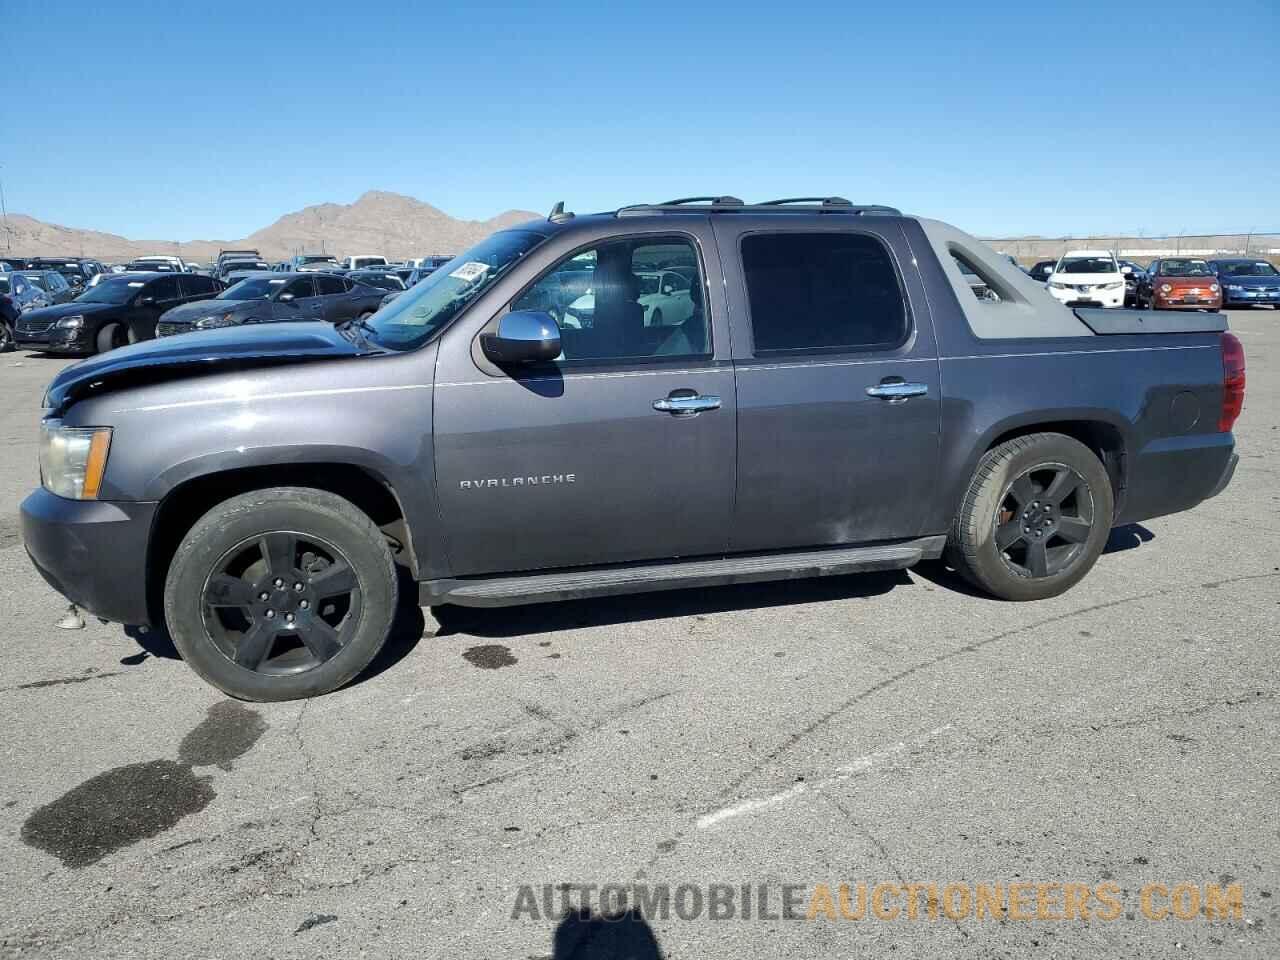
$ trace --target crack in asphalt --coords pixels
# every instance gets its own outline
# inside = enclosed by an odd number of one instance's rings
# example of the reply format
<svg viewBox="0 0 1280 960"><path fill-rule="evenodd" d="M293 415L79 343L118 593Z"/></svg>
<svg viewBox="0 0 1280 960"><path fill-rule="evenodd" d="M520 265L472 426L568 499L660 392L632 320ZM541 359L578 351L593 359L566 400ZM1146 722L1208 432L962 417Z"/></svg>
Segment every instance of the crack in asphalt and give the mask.
<svg viewBox="0 0 1280 960"><path fill-rule="evenodd" d="M917 674L962 656L975 653L986 647L1039 628L1093 613L1198 587L1211 589L1233 583L1279 577L1280 573L1272 572L1237 577L1195 585L1170 587L1096 604L1011 628L981 640L974 641L927 660L921 661L868 687L812 720L799 731L793 733L717 793L717 798L723 798L736 794L748 780L767 765L775 761L813 733L856 705Z"/></svg>

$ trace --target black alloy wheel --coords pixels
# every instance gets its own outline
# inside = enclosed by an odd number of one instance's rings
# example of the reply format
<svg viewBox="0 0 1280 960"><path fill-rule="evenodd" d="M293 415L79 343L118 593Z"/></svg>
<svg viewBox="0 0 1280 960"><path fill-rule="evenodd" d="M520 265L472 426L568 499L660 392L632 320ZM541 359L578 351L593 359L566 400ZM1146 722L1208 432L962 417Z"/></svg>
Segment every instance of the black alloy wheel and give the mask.
<svg viewBox="0 0 1280 960"><path fill-rule="evenodd" d="M341 652L358 630L363 613L362 594L353 565L337 546L314 535L288 531L274 531L246 540L230 548L215 565L204 586L202 605L205 634L221 653L238 666L265 675L297 674L319 667Z"/></svg>
<svg viewBox="0 0 1280 960"><path fill-rule="evenodd" d="M1018 476L1006 489L994 518L994 539L1002 559L1019 576L1034 579L1055 576L1067 570L1084 555L1095 521L1095 501L1088 481L1072 467L1059 463L1036 465Z"/></svg>

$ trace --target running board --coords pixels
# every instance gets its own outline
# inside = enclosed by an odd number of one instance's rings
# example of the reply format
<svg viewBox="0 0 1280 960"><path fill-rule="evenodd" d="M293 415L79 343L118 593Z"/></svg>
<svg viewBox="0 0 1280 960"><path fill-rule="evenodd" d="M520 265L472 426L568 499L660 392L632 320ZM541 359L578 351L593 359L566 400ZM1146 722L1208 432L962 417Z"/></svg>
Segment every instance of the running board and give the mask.
<svg viewBox="0 0 1280 960"><path fill-rule="evenodd" d="M935 536L894 544L718 558L491 577L431 580L419 583L420 603L427 606L450 604L477 607L496 607L675 589L830 576L908 568L923 559L935 559L941 555L946 536Z"/></svg>

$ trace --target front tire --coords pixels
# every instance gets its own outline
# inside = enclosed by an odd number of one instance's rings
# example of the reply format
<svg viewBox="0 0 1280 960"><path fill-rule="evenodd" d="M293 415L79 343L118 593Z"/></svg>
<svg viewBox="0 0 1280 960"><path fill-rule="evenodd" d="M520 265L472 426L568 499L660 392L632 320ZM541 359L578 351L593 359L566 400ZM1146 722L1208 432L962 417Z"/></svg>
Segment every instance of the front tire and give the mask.
<svg viewBox="0 0 1280 960"><path fill-rule="evenodd" d="M15 348L15 342L13 333L7 321L0 320L0 353L12 352Z"/></svg>
<svg viewBox="0 0 1280 960"><path fill-rule="evenodd" d="M1098 456L1078 441L1062 434L1042 433L1014 438L988 451L979 463L948 537L947 557L952 566L977 587L1001 599L1016 601L1038 600L1058 595L1076 584L1088 573L1105 547L1113 521L1114 497L1109 476Z"/></svg>
<svg viewBox="0 0 1280 960"><path fill-rule="evenodd" d="M281 701L321 695L343 686L366 668L386 642L397 606L398 584L392 555L383 535L367 516L346 499L311 488L283 487L250 492L216 505L193 526L180 545L169 568L164 591L164 614L173 642L188 664L205 680L235 698L257 701Z"/></svg>
<svg viewBox="0 0 1280 960"><path fill-rule="evenodd" d="M95 344L97 353L102 354L110 351L125 344L126 338L123 327L117 323L108 323L101 328L96 336Z"/></svg>

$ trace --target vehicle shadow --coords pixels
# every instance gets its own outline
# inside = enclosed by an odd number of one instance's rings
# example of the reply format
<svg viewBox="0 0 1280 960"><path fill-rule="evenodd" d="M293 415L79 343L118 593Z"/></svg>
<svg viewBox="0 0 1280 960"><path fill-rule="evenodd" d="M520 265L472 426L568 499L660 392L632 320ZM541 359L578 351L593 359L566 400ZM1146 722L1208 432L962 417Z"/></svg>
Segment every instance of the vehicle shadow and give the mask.
<svg viewBox="0 0 1280 960"><path fill-rule="evenodd" d="M705 588L696 588L496 608L479 608L444 605L431 608L440 628L434 636L441 637L463 634L481 637L506 638L576 629L779 606L797 605L876 596L913 583L905 570L854 574L846 576L778 581Z"/></svg>
<svg viewBox="0 0 1280 960"><path fill-rule="evenodd" d="M652 928L639 912L633 909L605 916L583 909L565 915L554 932L552 960L663 960L663 956Z"/></svg>
<svg viewBox="0 0 1280 960"><path fill-rule="evenodd" d="M1133 523L1113 528L1102 553L1108 554L1136 548L1154 539L1156 535L1142 524Z"/></svg>
<svg viewBox="0 0 1280 960"><path fill-rule="evenodd" d="M417 602L418 586L406 568L397 565L398 587L398 603L388 639L374 660L345 687L351 687L369 680L392 667L411 653L425 633L425 617ZM125 626L122 631L141 648L139 652L121 658L120 663L127 666L138 666L149 657L164 659L182 659L165 626L153 627Z"/></svg>

